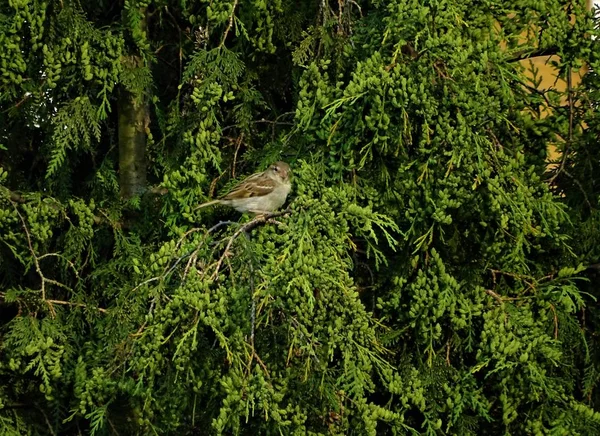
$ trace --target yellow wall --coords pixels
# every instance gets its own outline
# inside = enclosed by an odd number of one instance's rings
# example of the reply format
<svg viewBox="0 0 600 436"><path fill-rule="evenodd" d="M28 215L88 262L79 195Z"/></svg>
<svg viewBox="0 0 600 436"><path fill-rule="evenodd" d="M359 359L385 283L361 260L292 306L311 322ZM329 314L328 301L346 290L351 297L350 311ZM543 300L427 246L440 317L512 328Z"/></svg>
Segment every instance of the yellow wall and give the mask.
<svg viewBox="0 0 600 436"><path fill-rule="evenodd" d="M556 61L560 58L554 54L549 56L541 56L535 57L521 61L522 65L524 66L529 77L533 77L533 71L537 70L537 78L542 80L537 88L542 91L555 90L561 92L567 91L567 81L558 78L558 71L552 65L552 60ZM588 69L584 66L578 71L571 72L571 84L573 88L580 83L581 79ZM548 160L555 162L560 155L556 148L553 144L549 144L549 153ZM590 10L593 6L593 0L588 0L588 7ZM567 97L566 93L561 104L567 104ZM547 107L542 113L548 113Z"/></svg>

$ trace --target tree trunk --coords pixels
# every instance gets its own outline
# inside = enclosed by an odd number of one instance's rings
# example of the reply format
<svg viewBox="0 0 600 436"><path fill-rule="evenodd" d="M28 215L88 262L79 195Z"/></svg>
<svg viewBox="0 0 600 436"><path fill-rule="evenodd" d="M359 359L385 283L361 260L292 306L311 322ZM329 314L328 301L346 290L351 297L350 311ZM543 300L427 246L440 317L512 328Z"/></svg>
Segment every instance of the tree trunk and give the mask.
<svg viewBox="0 0 600 436"><path fill-rule="evenodd" d="M145 89L134 94L122 88L119 98L118 109L119 170L120 174L120 191L122 198L127 199L140 194L146 189L146 161L145 157L146 141L146 131L150 119ZM133 54L125 60L126 66L133 69L144 67L144 59L138 54ZM140 33L147 35L147 9L142 7L139 11L141 15L138 25Z"/></svg>
<svg viewBox="0 0 600 436"><path fill-rule="evenodd" d="M124 199L128 199L143 192L146 187L146 162L145 157L147 120L149 120L148 107L143 96L136 96L126 91L122 91L119 101L119 162L121 195Z"/></svg>

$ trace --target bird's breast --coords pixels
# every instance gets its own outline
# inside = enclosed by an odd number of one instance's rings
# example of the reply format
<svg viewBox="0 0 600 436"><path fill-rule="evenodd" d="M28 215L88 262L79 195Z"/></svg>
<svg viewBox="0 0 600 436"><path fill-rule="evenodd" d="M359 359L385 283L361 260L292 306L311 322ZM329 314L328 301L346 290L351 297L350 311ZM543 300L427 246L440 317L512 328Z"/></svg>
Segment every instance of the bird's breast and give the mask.
<svg viewBox="0 0 600 436"><path fill-rule="evenodd" d="M276 187L267 197L269 197L270 207L268 210L276 210L280 208L284 204L289 193L291 189L291 184L287 183L288 184L282 184Z"/></svg>

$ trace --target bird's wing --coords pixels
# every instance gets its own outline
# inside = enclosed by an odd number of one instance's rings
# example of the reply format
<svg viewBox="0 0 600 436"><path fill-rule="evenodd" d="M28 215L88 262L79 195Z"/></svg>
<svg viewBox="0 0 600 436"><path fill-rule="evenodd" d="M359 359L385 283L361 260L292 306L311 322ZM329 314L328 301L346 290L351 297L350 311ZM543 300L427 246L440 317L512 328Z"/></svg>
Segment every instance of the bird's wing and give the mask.
<svg viewBox="0 0 600 436"><path fill-rule="evenodd" d="M268 177L264 177L262 173L257 173L250 176L232 189L229 193L222 197L223 200L230 200L264 196L269 194L276 188L276 182Z"/></svg>

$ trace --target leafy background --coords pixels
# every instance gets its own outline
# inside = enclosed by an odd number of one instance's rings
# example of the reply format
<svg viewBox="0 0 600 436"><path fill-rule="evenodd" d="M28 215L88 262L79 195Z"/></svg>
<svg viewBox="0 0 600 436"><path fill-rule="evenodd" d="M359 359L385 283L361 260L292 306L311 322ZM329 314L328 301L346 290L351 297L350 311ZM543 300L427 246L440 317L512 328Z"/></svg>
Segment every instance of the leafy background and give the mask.
<svg viewBox="0 0 600 436"><path fill-rule="evenodd" d="M81 1L10 0L0 5L0 424L1 434L474 434L594 435L600 433L597 287L600 256L599 168L600 142L597 20L582 1L419 1L167 0ZM281 158L293 167L293 189L286 211L265 222L221 208L194 210L244 177ZM562 86L542 87L539 72L525 73L529 59L547 54ZM123 163L143 155L132 168Z"/></svg>

